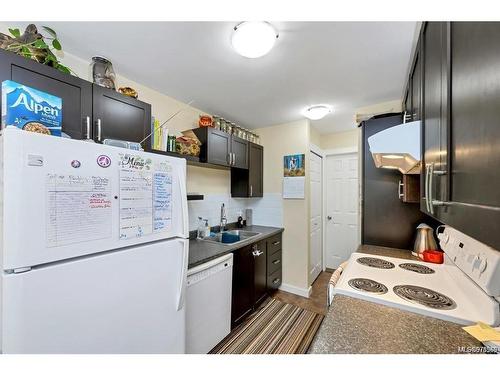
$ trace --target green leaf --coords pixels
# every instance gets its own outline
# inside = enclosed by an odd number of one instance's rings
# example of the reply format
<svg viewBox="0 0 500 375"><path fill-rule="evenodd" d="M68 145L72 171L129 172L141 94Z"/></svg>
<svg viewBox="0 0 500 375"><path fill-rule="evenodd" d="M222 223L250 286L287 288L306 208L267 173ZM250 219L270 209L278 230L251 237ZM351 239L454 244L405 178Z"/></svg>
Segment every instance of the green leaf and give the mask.
<svg viewBox="0 0 500 375"><path fill-rule="evenodd" d="M58 70L64 73L70 74L71 73L69 68L61 64L58 64L57 67Z"/></svg>
<svg viewBox="0 0 500 375"><path fill-rule="evenodd" d="M52 45L56 50L60 51L62 48L60 43L57 38L52 41Z"/></svg>
<svg viewBox="0 0 500 375"><path fill-rule="evenodd" d="M26 57L31 58L31 51L26 47L22 47L21 49L21 53Z"/></svg>
<svg viewBox="0 0 500 375"><path fill-rule="evenodd" d="M48 46L44 41L43 39L37 39L33 44L33 45L35 48L44 49L48 48Z"/></svg>
<svg viewBox="0 0 500 375"><path fill-rule="evenodd" d="M17 38L20 37L20 32L18 28L12 29L10 28L8 29L11 34L12 35Z"/></svg>
<svg viewBox="0 0 500 375"><path fill-rule="evenodd" d="M42 26L42 28L50 34L53 38L57 38L57 35L55 31L51 28L47 26Z"/></svg>

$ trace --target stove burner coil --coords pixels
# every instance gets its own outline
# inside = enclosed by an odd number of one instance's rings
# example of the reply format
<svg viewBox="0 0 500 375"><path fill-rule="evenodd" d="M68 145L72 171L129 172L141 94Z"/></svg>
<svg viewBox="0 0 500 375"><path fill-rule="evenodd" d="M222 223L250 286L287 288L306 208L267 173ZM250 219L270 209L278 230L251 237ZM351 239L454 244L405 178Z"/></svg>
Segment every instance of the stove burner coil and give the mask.
<svg viewBox="0 0 500 375"><path fill-rule="evenodd" d="M420 264L414 263L401 263L403 264L399 264L399 267L403 269L407 270L421 274L431 274L435 273L435 271L429 267Z"/></svg>
<svg viewBox="0 0 500 375"><path fill-rule="evenodd" d="M362 291L379 294L385 294L388 290L386 286L380 283L370 279L362 278L357 278L353 279L349 279L348 284L353 288Z"/></svg>
<svg viewBox="0 0 500 375"><path fill-rule="evenodd" d="M363 265L375 268L386 269L391 269L395 267L395 265L391 262L379 258L367 257L361 257L357 259L357 262Z"/></svg>
<svg viewBox="0 0 500 375"><path fill-rule="evenodd" d="M450 310L456 308L456 303L450 298L442 294L427 288L411 285L398 285L393 288L394 293L403 299L410 302L420 304L430 308L442 310Z"/></svg>

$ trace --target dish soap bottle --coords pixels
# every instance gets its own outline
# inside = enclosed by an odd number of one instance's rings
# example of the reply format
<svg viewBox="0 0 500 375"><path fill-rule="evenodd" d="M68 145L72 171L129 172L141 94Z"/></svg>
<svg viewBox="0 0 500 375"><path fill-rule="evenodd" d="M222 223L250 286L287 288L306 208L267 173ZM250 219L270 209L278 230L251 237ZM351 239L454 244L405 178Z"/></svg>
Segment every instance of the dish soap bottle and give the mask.
<svg viewBox="0 0 500 375"><path fill-rule="evenodd" d="M204 221L202 217L198 217L198 221L197 236L198 239L203 239L205 235L205 229L203 221Z"/></svg>
<svg viewBox="0 0 500 375"><path fill-rule="evenodd" d="M243 226L244 221L243 223L242 211L240 210L238 214L237 225L238 228L243 228L244 224Z"/></svg>
<svg viewBox="0 0 500 375"><path fill-rule="evenodd" d="M210 237L210 227L208 223L208 219L203 220L205 221L204 232L204 237L206 238Z"/></svg>

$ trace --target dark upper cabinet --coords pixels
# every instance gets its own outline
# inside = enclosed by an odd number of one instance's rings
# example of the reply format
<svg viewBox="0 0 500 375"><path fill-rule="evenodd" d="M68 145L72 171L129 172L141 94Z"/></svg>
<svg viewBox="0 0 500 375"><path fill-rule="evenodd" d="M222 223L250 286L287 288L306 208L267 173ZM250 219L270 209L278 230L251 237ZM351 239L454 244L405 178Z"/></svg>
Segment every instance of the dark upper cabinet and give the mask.
<svg viewBox="0 0 500 375"><path fill-rule="evenodd" d="M447 52L447 22L429 22L424 25L421 38L423 67L423 83L422 158L422 163L421 190L422 194L421 203L421 209L426 213L439 219L443 212L442 206L433 205L431 200L446 200L447 190L447 130L448 126L447 119Z"/></svg>
<svg viewBox="0 0 500 375"><path fill-rule="evenodd" d="M151 124L151 105L123 95L115 91L95 85L83 79L59 71L55 69L6 51L0 50L0 81L11 80L62 98L62 131L74 139L93 139L98 142L108 138L139 142L150 132Z"/></svg>
<svg viewBox="0 0 500 375"><path fill-rule="evenodd" d="M498 170L500 163L500 122L500 71L497 67L500 60L500 50L496 44L500 36L500 24L493 22L429 22L424 24L421 35L423 66L423 130L422 139L423 155L421 207L422 211L488 245L500 250L500 233L497 226L500 221L500 194L498 188L500 177Z"/></svg>
<svg viewBox="0 0 500 375"><path fill-rule="evenodd" d="M263 146L249 142L248 147L248 169L242 169L234 168L231 172L231 193L232 197L263 197Z"/></svg>
<svg viewBox="0 0 500 375"><path fill-rule="evenodd" d="M414 63L410 78L411 84L411 121L421 120L421 92L422 82L421 84L422 75L421 71L422 67L420 49L418 45L414 59Z"/></svg>
<svg viewBox="0 0 500 375"><path fill-rule="evenodd" d="M240 138L210 127L206 127L202 128L192 129L202 144L200 154L200 161L223 166L245 169L248 169L248 148L249 142Z"/></svg>
<svg viewBox="0 0 500 375"><path fill-rule="evenodd" d="M0 49L0 82L6 80L11 80L62 98L62 131L72 138L79 139L83 139L91 136L87 131L91 133L92 109L92 83L59 71L53 68L41 64L34 61Z"/></svg>
<svg viewBox="0 0 500 375"><path fill-rule="evenodd" d="M127 96L121 94L113 90L95 85L93 85L93 137L96 142L101 142L107 138L136 142L142 141L151 130L151 105Z"/></svg>
<svg viewBox="0 0 500 375"><path fill-rule="evenodd" d="M500 251L500 233L499 229L500 217L500 104L500 49L497 44L500 39L500 22L451 22L450 27L450 101L449 116L450 122L449 149L448 157L449 163L449 195L446 200L446 223L483 242Z"/></svg>
<svg viewBox="0 0 500 375"><path fill-rule="evenodd" d="M231 139L231 151L233 160L232 161L232 167L246 169L248 168L248 152L249 142L238 137L232 136Z"/></svg>

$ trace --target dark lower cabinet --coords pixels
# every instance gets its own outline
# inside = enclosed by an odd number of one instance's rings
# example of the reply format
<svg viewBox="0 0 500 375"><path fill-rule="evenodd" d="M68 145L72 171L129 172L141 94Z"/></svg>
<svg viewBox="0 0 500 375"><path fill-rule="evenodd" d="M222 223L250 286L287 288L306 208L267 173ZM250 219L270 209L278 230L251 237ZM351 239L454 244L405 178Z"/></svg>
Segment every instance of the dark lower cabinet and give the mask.
<svg viewBox="0 0 500 375"><path fill-rule="evenodd" d="M282 282L282 232L272 237L267 240L267 287L268 291L272 291L278 289Z"/></svg>
<svg viewBox="0 0 500 375"><path fill-rule="evenodd" d="M151 131L151 105L127 96L121 94L113 90L95 85L93 85L93 114L94 140L99 143L108 138L136 142L141 142Z"/></svg>
<svg viewBox="0 0 500 375"><path fill-rule="evenodd" d="M84 139L92 136L91 121L92 123L92 84L89 82L59 71L53 68L15 54L0 49L0 82L7 80L11 80L30 87L43 91L61 98L63 103L62 118L62 131L74 139Z"/></svg>
<svg viewBox="0 0 500 375"><path fill-rule="evenodd" d="M254 306L254 259L252 247L251 245L234 251L233 266L232 293L231 326L234 327L241 323L252 311Z"/></svg>
<svg viewBox="0 0 500 375"><path fill-rule="evenodd" d="M256 306L261 303L267 295L267 260L266 241L262 241L252 245L252 253L254 257L254 302Z"/></svg>
<svg viewBox="0 0 500 375"><path fill-rule="evenodd" d="M278 288L281 284L281 233L266 240L263 240L234 251L233 266L232 299L231 324L232 328L237 326L265 300L269 292Z"/></svg>

